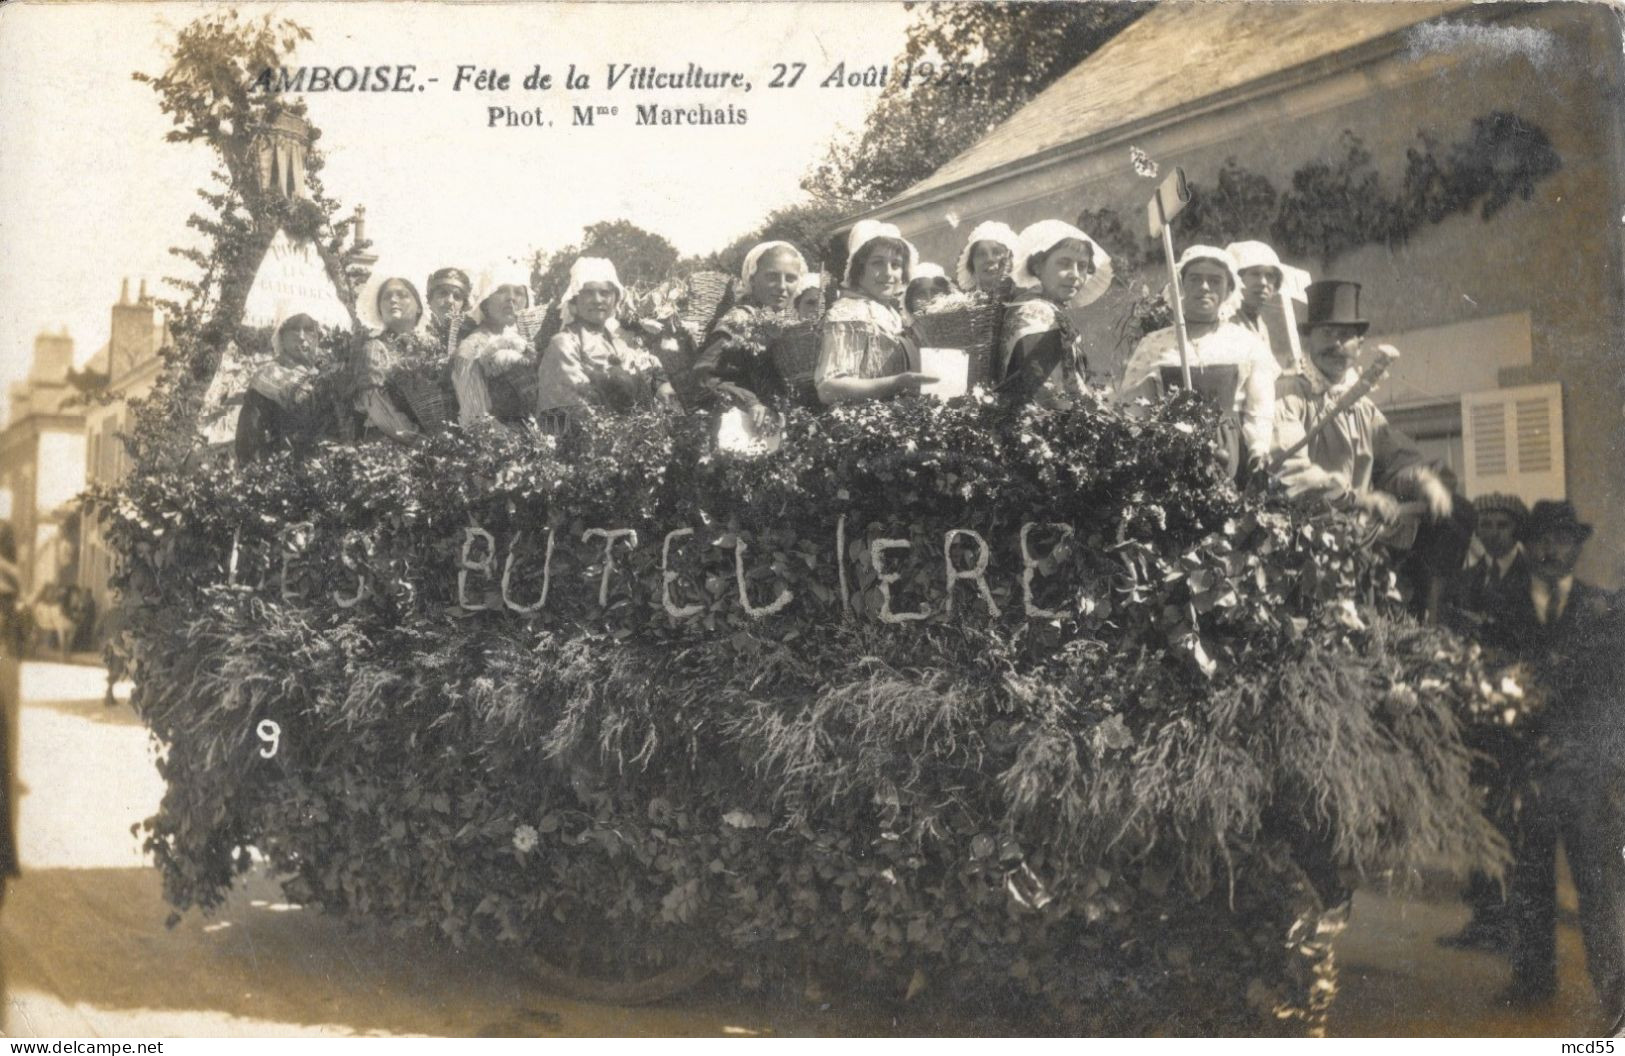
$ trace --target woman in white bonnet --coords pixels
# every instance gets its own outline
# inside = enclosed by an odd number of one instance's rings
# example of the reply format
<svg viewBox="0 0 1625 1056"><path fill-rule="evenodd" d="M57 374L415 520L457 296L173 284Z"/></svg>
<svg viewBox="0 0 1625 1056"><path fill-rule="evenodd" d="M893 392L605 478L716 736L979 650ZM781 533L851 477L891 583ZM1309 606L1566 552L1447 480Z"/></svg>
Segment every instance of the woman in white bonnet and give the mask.
<svg viewBox="0 0 1625 1056"><path fill-rule="evenodd" d="M530 345L517 328L518 313L529 306L530 292L528 272L519 266L506 264L482 272L473 300L476 328L459 343L452 365L451 376L457 393L460 422L465 426L499 413L493 404L492 381L503 372L531 362ZM515 409L503 417L522 417L530 408Z"/></svg>
<svg viewBox="0 0 1625 1056"><path fill-rule="evenodd" d="M376 273L357 300L357 312L370 329L360 351L357 373L356 408L365 416L366 432L403 442L419 434L424 423L419 423L391 384L395 374L427 356L416 329L423 314L423 302L414 285L405 278ZM449 363L444 383L450 395Z"/></svg>
<svg viewBox="0 0 1625 1056"><path fill-rule="evenodd" d="M951 293L953 288L941 266L926 262L920 262L913 271L904 298L905 313L912 318L924 313L932 302Z"/></svg>
<svg viewBox="0 0 1625 1056"><path fill-rule="evenodd" d="M795 312L800 319L805 322L815 321L823 315L825 309L824 296L824 276L817 272L808 272L802 279L795 294L793 304Z"/></svg>
<svg viewBox="0 0 1625 1056"><path fill-rule="evenodd" d="M1193 386L1222 414L1220 437L1233 473L1250 464L1255 468L1266 464L1274 435L1275 384L1281 368L1260 335L1232 320L1242 297L1241 281L1233 259L1226 250L1213 246L1191 245L1181 255L1174 269L1181 293ZM1181 356L1174 326L1150 333L1139 342L1126 365L1117 395L1121 403L1156 395L1173 385L1181 384Z"/></svg>
<svg viewBox="0 0 1625 1056"><path fill-rule="evenodd" d="M581 257L572 264L568 286L560 304L564 326L550 341L540 360L538 386L538 411L550 422L567 421L571 414L589 406L623 412L656 402L675 407L677 398L658 359L642 347L614 318L624 291L612 262L603 258Z"/></svg>
<svg viewBox="0 0 1625 1056"><path fill-rule="evenodd" d="M984 221L973 229L958 259L956 270L956 278L960 289L967 293L978 292L994 297L998 297L1011 273L1017 250L1018 235L1009 225L996 221Z"/></svg>
<svg viewBox="0 0 1625 1056"><path fill-rule="evenodd" d="M340 421L331 385L331 364L321 346L321 329L314 317L301 313L286 313L273 330L272 340L274 359L252 375L237 422L234 449L238 464L246 464L279 449L302 455L321 438L335 434Z"/></svg>
<svg viewBox="0 0 1625 1056"><path fill-rule="evenodd" d="M759 324L764 314L788 313L807 270L801 251L786 241L769 241L757 245L745 256L740 279L745 294L714 324L692 369L705 386L723 402L746 413L757 428L765 424L769 416L769 403L788 394L784 380L768 354L769 337Z"/></svg>
<svg viewBox="0 0 1625 1056"><path fill-rule="evenodd" d="M1000 393L1017 404L1038 400L1049 405L1085 389L1087 363L1078 334L1066 310L1094 303L1109 287L1112 275L1110 256L1083 231L1060 220L1045 220L1026 227L1018 238L1014 276L1018 291L1007 308L994 375Z"/></svg>
<svg viewBox="0 0 1625 1056"><path fill-rule="evenodd" d="M936 380L920 372L920 339L901 314L901 302L917 258L914 249L894 226L866 219L855 224L848 237L847 281L840 297L824 316L820 339L820 353L814 376L818 399L827 404L919 394L921 386Z"/></svg>

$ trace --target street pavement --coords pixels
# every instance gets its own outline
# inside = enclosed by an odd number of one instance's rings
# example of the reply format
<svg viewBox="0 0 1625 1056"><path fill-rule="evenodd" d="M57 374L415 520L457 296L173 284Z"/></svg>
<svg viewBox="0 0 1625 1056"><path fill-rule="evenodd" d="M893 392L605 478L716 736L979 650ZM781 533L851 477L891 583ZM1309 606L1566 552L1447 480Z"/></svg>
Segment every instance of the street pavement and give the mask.
<svg viewBox="0 0 1625 1056"><path fill-rule="evenodd" d="M527 973L519 957L501 950L457 951L423 940L399 938L286 904L273 877L254 869L212 916L193 912L169 929L158 875L144 860L131 827L154 813L162 792L149 736L127 704L127 686L107 705L105 671L89 666L31 663L23 665L20 746L22 879L12 885L0 914L0 1035L21 1037L286 1036L498 1036L941 1035L1022 1033L1023 1024L957 1018L928 1001L902 1006L837 994L767 1001L717 982L660 1005L629 1009L581 1002L546 993ZM1331 1032L1343 1036L1576 1036L1601 1029L1572 916L1559 929L1561 991L1551 1007L1534 1014L1495 1007L1491 997L1509 981L1504 959L1443 949L1433 941L1464 923L1466 910L1443 894L1402 894L1365 889L1356 896L1351 925L1338 941L1339 991Z"/></svg>

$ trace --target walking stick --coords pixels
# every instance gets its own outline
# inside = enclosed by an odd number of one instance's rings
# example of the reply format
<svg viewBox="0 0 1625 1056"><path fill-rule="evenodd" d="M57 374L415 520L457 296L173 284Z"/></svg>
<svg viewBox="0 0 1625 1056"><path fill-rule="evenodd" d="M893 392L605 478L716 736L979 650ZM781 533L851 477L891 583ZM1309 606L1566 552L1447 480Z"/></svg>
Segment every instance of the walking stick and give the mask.
<svg viewBox="0 0 1625 1056"><path fill-rule="evenodd" d="M1400 354L1394 347L1386 344L1378 347L1377 357L1361 374L1357 380L1299 440L1273 457L1269 468L1272 474L1278 472L1288 459L1306 447L1328 425L1370 392Z"/></svg>
<svg viewBox="0 0 1625 1056"><path fill-rule="evenodd" d="M1180 357L1182 385L1189 391L1192 387L1189 362L1189 341L1185 325L1179 279L1169 223L1189 201L1190 194L1183 170L1176 166L1168 178L1164 180L1148 205L1148 227L1152 237L1160 236L1170 275L1169 286L1173 310L1175 331Z"/></svg>

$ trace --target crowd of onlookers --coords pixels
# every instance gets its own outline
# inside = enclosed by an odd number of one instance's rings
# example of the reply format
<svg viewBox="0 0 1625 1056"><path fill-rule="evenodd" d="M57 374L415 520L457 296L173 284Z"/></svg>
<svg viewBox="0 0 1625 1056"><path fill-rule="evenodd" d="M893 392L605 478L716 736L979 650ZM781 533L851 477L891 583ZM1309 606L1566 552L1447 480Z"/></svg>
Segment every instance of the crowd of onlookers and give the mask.
<svg viewBox="0 0 1625 1056"><path fill-rule="evenodd" d="M20 623L19 630L27 655L40 658L65 657L71 654L94 651L97 647L96 632L96 605L92 592L73 584L47 583L34 592L32 599L19 606L15 617Z"/></svg>
<svg viewBox="0 0 1625 1056"><path fill-rule="evenodd" d="M1538 699L1538 706L1504 726L1480 727L1471 732L1480 758L1478 780L1487 793L1486 809L1511 844L1515 863L1503 881L1476 874L1465 893L1474 914L1464 930L1440 940L1444 945L1505 955L1512 960L1513 980L1503 997L1517 1005L1540 1004L1556 994L1557 848L1561 843L1578 899L1579 922L1589 969L1613 1033L1625 1028L1625 687L1625 621L1618 596L1575 577L1575 568L1592 529L1567 501L1537 501L1531 508L1514 495L1489 494L1475 500L1472 555L1451 584L1440 611L1445 622L1478 641L1490 666L1512 685Z"/></svg>

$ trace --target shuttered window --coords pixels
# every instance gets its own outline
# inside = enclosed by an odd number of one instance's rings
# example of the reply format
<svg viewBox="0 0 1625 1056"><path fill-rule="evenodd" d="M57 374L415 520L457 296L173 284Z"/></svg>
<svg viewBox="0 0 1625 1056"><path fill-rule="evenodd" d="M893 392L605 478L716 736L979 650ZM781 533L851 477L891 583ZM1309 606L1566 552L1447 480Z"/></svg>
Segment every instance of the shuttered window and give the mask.
<svg viewBox="0 0 1625 1056"><path fill-rule="evenodd" d="M1464 447L1464 484L1468 495L1474 497L1493 491L1517 495L1529 503L1542 499L1566 498L1561 385L1551 383L1465 394L1461 397Z"/></svg>

